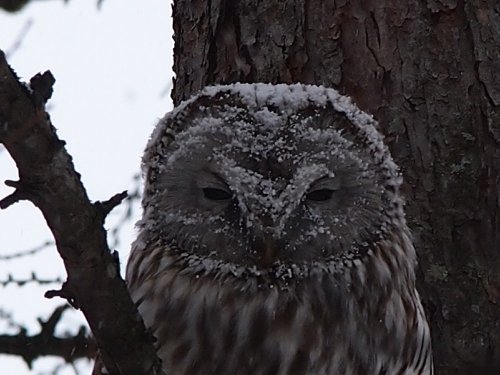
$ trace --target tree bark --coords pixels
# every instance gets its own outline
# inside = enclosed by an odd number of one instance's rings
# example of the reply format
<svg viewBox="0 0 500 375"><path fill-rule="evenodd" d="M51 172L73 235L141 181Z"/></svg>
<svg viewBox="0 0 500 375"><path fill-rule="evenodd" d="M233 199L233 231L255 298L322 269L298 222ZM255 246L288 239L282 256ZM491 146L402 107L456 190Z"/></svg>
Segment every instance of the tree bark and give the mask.
<svg viewBox="0 0 500 375"><path fill-rule="evenodd" d="M302 82L333 87L354 98L360 107L378 119L394 158L401 167L405 180L406 211L419 256L419 288L431 323L436 374L463 374L475 371L496 371L492 363L500 363L500 31L500 6L497 0L404 0L400 1L380 0L325 1L317 0L262 1L250 0L176 0L174 4L175 55L174 68L176 75L173 97L176 104L207 84L239 82Z"/></svg>

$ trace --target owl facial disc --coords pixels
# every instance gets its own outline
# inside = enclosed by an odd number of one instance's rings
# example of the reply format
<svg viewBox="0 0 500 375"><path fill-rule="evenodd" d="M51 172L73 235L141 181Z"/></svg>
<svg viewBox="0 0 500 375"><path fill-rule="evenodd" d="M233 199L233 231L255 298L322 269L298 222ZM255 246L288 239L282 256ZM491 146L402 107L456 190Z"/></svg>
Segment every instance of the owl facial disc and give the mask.
<svg viewBox="0 0 500 375"><path fill-rule="evenodd" d="M401 201L396 193L400 183L399 175L373 119L334 90L316 86L292 85L238 84L206 89L180 106L164 119L156 129L145 156L146 186L143 206L157 208L145 211L144 225L161 225L167 240L175 242L188 253L216 261L224 261L240 266L251 265L263 270L284 265L306 265L315 262L362 255L365 245L381 238L390 226L403 218Z"/></svg>

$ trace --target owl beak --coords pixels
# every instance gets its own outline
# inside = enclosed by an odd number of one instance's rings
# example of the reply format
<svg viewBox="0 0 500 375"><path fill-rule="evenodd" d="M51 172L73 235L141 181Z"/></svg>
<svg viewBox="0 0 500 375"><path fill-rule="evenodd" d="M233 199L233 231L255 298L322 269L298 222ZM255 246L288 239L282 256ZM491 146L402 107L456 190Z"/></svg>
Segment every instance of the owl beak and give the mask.
<svg viewBox="0 0 500 375"><path fill-rule="evenodd" d="M274 226L274 222L271 214L265 210L260 212L256 216L256 221L258 224L254 230L254 237L252 247L253 252L255 255L255 260L259 267L264 268L270 268L277 259L278 255L278 248L277 239Z"/></svg>
<svg viewBox="0 0 500 375"><path fill-rule="evenodd" d="M276 259L277 253L277 249L275 241L271 238L269 237L264 240L264 246L262 250L261 257L261 261L262 265L266 268L270 267L274 262Z"/></svg>
<svg viewBox="0 0 500 375"><path fill-rule="evenodd" d="M253 248L257 256L257 261L259 265L263 268L268 268L276 261L278 253L278 248L275 240L272 236L268 234L264 234L263 237L259 237L254 241Z"/></svg>

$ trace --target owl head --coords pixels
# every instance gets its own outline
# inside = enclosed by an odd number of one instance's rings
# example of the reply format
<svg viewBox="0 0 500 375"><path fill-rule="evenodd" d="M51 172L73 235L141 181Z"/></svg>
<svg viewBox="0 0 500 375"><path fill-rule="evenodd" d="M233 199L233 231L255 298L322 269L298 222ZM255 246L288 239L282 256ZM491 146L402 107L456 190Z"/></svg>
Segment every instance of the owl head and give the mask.
<svg viewBox="0 0 500 375"><path fill-rule="evenodd" d="M241 272L303 274L316 267L340 267L364 256L372 244L404 224L402 205L398 192L401 179L372 117L358 109L349 99L332 89L308 85L235 84L206 88L165 116L157 126L147 147L143 162L146 183L143 200L144 216L139 225L169 245L169 251L177 252L200 271Z"/></svg>

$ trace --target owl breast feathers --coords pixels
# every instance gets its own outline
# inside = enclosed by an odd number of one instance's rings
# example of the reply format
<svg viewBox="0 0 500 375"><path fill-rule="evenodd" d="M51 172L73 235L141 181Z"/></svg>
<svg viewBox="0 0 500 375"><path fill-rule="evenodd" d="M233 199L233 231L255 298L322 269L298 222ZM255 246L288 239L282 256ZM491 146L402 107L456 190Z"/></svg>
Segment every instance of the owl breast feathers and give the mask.
<svg viewBox="0 0 500 375"><path fill-rule="evenodd" d="M374 120L333 89L304 85L235 84L209 87L180 105L159 122L148 144L143 161L145 180L143 215L127 268L127 282L141 314L157 339L157 350L167 374L243 375L346 374L433 374L429 329L415 285L416 256L405 220L399 190L401 178Z"/></svg>

